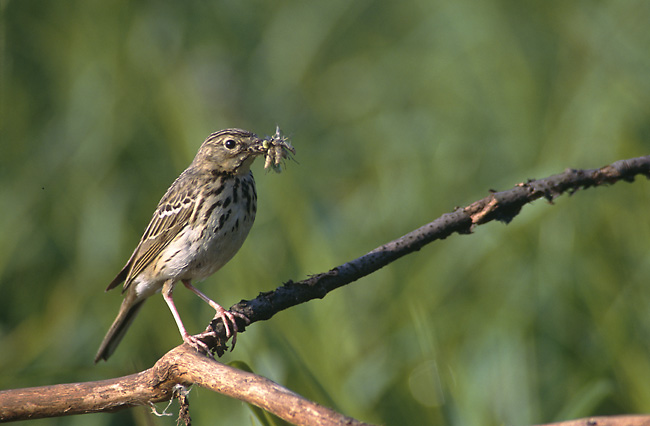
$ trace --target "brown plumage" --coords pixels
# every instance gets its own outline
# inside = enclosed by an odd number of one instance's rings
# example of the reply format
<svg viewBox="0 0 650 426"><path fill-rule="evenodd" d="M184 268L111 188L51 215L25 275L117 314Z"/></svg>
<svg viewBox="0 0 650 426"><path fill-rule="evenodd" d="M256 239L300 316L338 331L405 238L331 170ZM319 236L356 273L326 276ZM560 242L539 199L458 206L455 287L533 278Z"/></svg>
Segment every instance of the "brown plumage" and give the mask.
<svg viewBox="0 0 650 426"><path fill-rule="evenodd" d="M103 340L94 361L109 359L146 299L160 290L174 317L184 341L196 348L206 349L204 344L186 331L172 298L174 286L179 281L212 306L224 323L228 337L233 336L233 346L237 330L235 316L248 321L242 314L228 312L193 286L190 281L200 281L217 271L233 257L242 245L255 219L257 194L250 166L256 157L262 155L276 155L279 149L286 158L286 150L294 152L292 147L278 133L271 139L261 139L251 132L238 129L226 129L210 135L202 145L192 163L174 182L160 201L138 245L122 270L108 286L107 291L124 282L123 291L125 295L117 317Z"/></svg>

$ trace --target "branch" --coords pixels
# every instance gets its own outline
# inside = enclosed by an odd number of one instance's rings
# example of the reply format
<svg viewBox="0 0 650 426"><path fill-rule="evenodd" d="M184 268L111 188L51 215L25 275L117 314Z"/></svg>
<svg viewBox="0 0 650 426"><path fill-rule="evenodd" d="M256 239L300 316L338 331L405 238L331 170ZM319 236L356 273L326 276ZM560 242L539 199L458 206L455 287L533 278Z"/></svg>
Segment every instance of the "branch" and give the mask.
<svg viewBox="0 0 650 426"><path fill-rule="evenodd" d="M543 425L536 425L539 426L650 426L650 416L646 415L623 415L619 416L611 416L591 417L555 423Z"/></svg>
<svg viewBox="0 0 650 426"><path fill-rule="evenodd" d="M518 214L523 206L542 197L552 203L554 199L567 192L572 195L579 190L617 183L619 181L633 182L637 175L643 175L650 180L650 155L626 160L621 160L598 169L588 169L584 170L568 169L564 172L547 178L520 183L510 190L499 192L491 191L490 195L463 208L456 208L453 212L444 214L437 219L352 261L343 264L324 273L313 275L308 279L298 282L289 281L274 291L262 293L253 300L244 300L232 306L231 310L244 314L250 319L250 323L269 319L278 312L316 298L322 298L332 290L348 284L374 272L394 261L421 248L434 241L444 239L453 233L470 234L474 227L495 220L508 223ZM225 331L221 319L214 319L205 331L209 332L214 330L214 334L201 339L220 356L225 348ZM246 326L239 318L237 323L239 330L243 331Z"/></svg>
<svg viewBox="0 0 650 426"><path fill-rule="evenodd" d="M136 374L108 380L0 391L0 422L33 419L58 416L113 411L136 406L147 405L172 399L178 390L195 384L257 406L295 425L336 426L343 425L360 426L365 424L310 401L263 377L225 365L203 355L183 344L166 353L152 368Z"/></svg>

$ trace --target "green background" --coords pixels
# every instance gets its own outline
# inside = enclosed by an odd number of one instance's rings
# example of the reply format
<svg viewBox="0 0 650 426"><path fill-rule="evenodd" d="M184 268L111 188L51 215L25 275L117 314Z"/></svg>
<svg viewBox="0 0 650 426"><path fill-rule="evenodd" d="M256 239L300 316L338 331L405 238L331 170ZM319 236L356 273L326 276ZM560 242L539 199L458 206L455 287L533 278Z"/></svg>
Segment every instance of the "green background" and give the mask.
<svg viewBox="0 0 650 426"><path fill-rule="evenodd" d="M145 369L181 339L161 296L149 301L110 361L95 366L91 359L120 305L120 292L102 292L132 252L159 199L211 131L238 126L262 135L274 133L276 123L291 137L298 154L283 174L264 173L261 160L254 165L259 195L258 220L238 256L198 287L226 306L343 263L488 193L573 168L592 168L650 152L650 3L645 0L564 1L460 0L348 1L70 1L0 0L0 389L104 379ZM640 178L633 184L620 183L529 206L508 226L492 222L469 236L452 235L351 285L250 327L223 361L238 361L303 395L363 421L391 425L520 425L594 415L650 412L650 182ZM256 424L245 404L196 388L190 396L194 424ZM144 408L116 413L33 421L33 425L175 424L175 418L155 418ZM202 331L214 312L195 296L180 288L174 295L189 331Z"/></svg>

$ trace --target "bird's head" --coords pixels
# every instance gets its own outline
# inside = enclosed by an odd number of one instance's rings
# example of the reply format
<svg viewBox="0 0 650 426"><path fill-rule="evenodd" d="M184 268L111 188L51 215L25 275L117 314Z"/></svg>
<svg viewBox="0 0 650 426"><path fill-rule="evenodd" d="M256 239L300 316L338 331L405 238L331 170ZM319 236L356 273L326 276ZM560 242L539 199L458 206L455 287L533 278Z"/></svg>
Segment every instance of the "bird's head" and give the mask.
<svg viewBox="0 0 650 426"><path fill-rule="evenodd" d="M229 174L244 174L248 172L252 163L256 157L265 154L267 150L263 140L253 133L239 129L226 129L211 134L204 142L200 148L192 164L195 167L203 169L203 168Z"/></svg>

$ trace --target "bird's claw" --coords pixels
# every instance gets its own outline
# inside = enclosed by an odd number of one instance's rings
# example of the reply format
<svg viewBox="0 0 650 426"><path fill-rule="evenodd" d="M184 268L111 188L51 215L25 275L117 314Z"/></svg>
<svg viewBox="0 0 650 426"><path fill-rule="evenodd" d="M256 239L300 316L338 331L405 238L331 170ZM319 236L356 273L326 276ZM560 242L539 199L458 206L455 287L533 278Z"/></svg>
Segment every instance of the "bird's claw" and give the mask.
<svg viewBox="0 0 650 426"><path fill-rule="evenodd" d="M206 333L201 333L203 334L193 335L187 334L183 336L183 341L191 347L195 349L199 352L211 356L211 353L206 343L199 339Z"/></svg>
<svg viewBox="0 0 650 426"><path fill-rule="evenodd" d="M224 325L226 337L226 340L232 337L231 352L234 348L237 340L237 332L239 331L236 322L236 318L242 319L246 324L250 324L250 319L243 314L238 312L234 312L228 311L222 308L223 309L217 310L216 314L213 320L220 318ZM211 335L216 337L216 332L212 327Z"/></svg>

